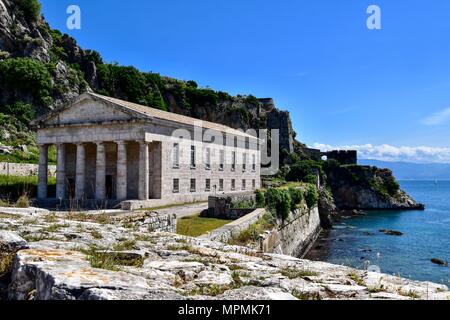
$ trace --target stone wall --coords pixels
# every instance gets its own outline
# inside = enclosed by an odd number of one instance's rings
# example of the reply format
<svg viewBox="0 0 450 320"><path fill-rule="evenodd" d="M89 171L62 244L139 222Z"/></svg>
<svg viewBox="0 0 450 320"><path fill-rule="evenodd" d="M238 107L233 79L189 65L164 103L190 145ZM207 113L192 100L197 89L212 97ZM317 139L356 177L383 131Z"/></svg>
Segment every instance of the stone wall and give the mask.
<svg viewBox="0 0 450 320"><path fill-rule="evenodd" d="M208 201L208 209L207 213L208 217L222 218L234 220L238 219L248 214L254 210L250 208L244 209L233 208L234 205L243 202L256 202L256 194L253 192L247 192L245 193L229 194L209 196Z"/></svg>
<svg viewBox="0 0 450 320"><path fill-rule="evenodd" d="M175 214L166 214L155 212L149 213L147 218L144 222L148 228L148 232L161 232L176 233L177 227L177 218Z"/></svg>
<svg viewBox="0 0 450 320"><path fill-rule="evenodd" d="M298 257L303 257L314 243L319 235L321 229L318 208L308 209L305 205L304 207L295 211L290 214L289 218L284 221L278 221L278 227L266 234L261 242L261 251L265 252L283 254Z"/></svg>
<svg viewBox="0 0 450 320"><path fill-rule="evenodd" d="M323 155L327 156L328 159L332 159L338 161L340 164L345 165L356 165L357 163L357 151L353 150L334 150L336 151L332 151L323 153Z"/></svg>
<svg viewBox="0 0 450 320"><path fill-rule="evenodd" d="M38 170L38 165L32 164L11 163L5 162L0 162L0 175L23 176L37 176ZM56 166L50 164L48 167L49 172L49 176L54 177L56 174Z"/></svg>
<svg viewBox="0 0 450 320"><path fill-rule="evenodd" d="M208 234L200 237L201 238L208 239L214 241L219 241L223 243L227 243L230 239L239 235L243 231L249 228L253 224L255 223L262 217L266 214L266 209L257 209L252 212L246 215L241 218L230 223L220 228L215 230Z"/></svg>

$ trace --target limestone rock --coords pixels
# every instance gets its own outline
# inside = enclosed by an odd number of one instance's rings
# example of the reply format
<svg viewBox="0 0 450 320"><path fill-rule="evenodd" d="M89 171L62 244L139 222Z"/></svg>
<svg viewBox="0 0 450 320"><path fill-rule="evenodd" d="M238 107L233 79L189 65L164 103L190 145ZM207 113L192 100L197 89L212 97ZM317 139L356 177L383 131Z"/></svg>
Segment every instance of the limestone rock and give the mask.
<svg viewBox="0 0 450 320"><path fill-rule="evenodd" d="M8 288L8 298L15 300L131 300L184 299L195 300L218 299L222 300L319 299L437 299L444 300L450 298L450 292L446 286L409 280L387 275L356 270L348 267L306 260L278 254L263 254L250 248L230 245L201 238L190 238L167 233L142 231L134 225L124 228L119 218L101 222L71 220L65 214L55 215L42 214L32 216L21 214L0 219L0 230L8 229L16 231L0 231L0 243L9 250L18 251L15 256ZM139 258L142 263L128 263L129 258ZM28 244L18 235L22 235L29 240ZM136 224L146 220L137 219Z"/></svg>
<svg viewBox="0 0 450 320"><path fill-rule="evenodd" d="M22 238L20 236L13 232L8 231L0 230L0 255L6 253L12 253L27 248L28 246L27 242Z"/></svg>

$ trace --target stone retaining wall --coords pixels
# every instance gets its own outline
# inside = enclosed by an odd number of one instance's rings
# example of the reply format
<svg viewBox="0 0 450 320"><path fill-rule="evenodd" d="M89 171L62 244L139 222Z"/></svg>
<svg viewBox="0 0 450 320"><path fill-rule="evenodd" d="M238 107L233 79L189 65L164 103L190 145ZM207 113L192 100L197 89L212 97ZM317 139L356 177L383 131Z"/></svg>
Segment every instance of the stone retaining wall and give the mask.
<svg viewBox="0 0 450 320"><path fill-rule="evenodd" d="M21 176L38 176L38 165L34 164L11 163L5 162L0 162L0 175ZM56 176L56 166L52 165L48 165L49 176L53 177Z"/></svg>
<svg viewBox="0 0 450 320"><path fill-rule="evenodd" d="M283 254L298 257L302 257L306 254L317 239L321 230L318 208L308 209L306 206L293 212L290 215L285 221L278 221L278 227L266 234L261 242L261 251L265 252Z"/></svg>
<svg viewBox="0 0 450 320"><path fill-rule="evenodd" d="M266 214L266 209L257 209L245 216L224 226L220 228L215 230L208 234L200 237L201 238L205 238L214 241L219 241L223 243L227 243L230 239L239 235L243 231L249 228L253 224L255 223L262 217Z"/></svg>

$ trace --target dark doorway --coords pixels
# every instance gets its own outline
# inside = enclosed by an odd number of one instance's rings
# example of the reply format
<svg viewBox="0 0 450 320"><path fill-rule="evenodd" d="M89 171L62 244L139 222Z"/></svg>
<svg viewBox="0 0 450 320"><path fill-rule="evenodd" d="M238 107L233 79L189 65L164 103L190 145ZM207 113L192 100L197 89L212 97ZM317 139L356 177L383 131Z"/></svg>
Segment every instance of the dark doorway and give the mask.
<svg viewBox="0 0 450 320"><path fill-rule="evenodd" d="M114 180L112 175L107 175L106 178L106 197L107 199L111 199L113 198L114 190Z"/></svg>
<svg viewBox="0 0 450 320"><path fill-rule="evenodd" d="M75 197L75 179L73 178L67 178L67 183L69 199L74 199Z"/></svg>

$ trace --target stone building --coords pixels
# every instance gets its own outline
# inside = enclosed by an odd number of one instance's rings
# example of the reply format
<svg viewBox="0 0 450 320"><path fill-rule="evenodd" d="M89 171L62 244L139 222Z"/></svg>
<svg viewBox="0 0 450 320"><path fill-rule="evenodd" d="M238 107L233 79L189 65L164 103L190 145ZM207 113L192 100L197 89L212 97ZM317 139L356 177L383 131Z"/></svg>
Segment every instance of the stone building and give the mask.
<svg viewBox="0 0 450 320"><path fill-rule="evenodd" d="M56 200L72 199L97 203L108 201L117 203L132 200L140 201L142 207L157 199L169 202L186 202L206 200L211 193L230 193L254 190L260 187L260 149L258 139L253 135L218 124L187 117L92 93L87 93L80 96L71 103L31 122L37 128L40 151L38 195L39 200L48 199L48 148L52 145L57 146L57 155Z"/></svg>

